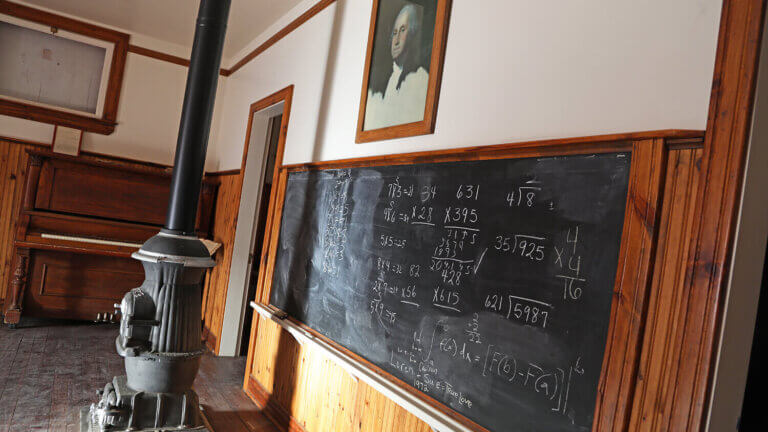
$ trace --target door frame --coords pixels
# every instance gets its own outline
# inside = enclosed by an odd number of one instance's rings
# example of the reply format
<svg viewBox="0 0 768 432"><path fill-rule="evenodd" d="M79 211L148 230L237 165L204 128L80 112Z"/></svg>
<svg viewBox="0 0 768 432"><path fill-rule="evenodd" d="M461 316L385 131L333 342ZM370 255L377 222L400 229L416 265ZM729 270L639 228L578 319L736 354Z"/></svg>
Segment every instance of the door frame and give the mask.
<svg viewBox="0 0 768 432"><path fill-rule="evenodd" d="M257 114L282 102L283 106L282 120L274 165L273 185L277 178L278 169L282 164L287 136L294 86L290 85L250 105L245 140L238 182L238 211L233 221L235 232L233 237L232 258L228 271L226 294L220 334L218 340L217 355L228 356L234 356L239 354L243 330L242 328L246 310L251 299L246 298L250 281L250 270L253 264L252 260L248 260L244 266L245 278L232 272L237 257L242 256L242 248L247 245L237 243L237 232L244 203L243 196L247 162L253 130L253 122ZM250 254L253 249L254 234L253 229L257 221L249 221L251 231L248 237L246 257ZM258 182L257 187L262 188L263 171L266 167L266 156L270 148L265 146L262 164L259 171L262 175ZM272 213L268 210L267 217L267 224L272 219ZM259 317L255 313L252 323L256 324ZM268 241L270 233L265 233L265 242ZM256 209L261 204L256 201ZM272 196L269 201L271 207Z"/></svg>

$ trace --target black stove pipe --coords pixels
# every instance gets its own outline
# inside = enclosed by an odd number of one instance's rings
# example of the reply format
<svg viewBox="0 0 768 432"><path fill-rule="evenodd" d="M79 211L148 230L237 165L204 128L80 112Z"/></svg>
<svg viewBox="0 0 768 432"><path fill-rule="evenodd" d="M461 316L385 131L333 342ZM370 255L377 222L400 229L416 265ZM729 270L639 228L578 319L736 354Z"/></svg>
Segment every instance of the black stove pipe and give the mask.
<svg viewBox="0 0 768 432"><path fill-rule="evenodd" d="M197 209L204 170L206 154L213 113L216 91L231 0L201 0L188 75L176 150L170 196L165 229L173 234L194 235L196 222Z"/></svg>
<svg viewBox="0 0 768 432"><path fill-rule="evenodd" d="M178 137L166 225L162 231L146 241L132 257L142 262L146 276L143 285L127 292L118 306L121 316L120 333L115 344L118 354L124 358L126 374L115 377L105 385L98 402L81 410L80 432L100 432L117 430L146 431L207 431L201 417L198 396L192 387L199 368L200 359L205 351L201 343L201 292L206 269L216 265L206 247L195 235L196 217L227 21L231 0L201 0Z"/></svg>

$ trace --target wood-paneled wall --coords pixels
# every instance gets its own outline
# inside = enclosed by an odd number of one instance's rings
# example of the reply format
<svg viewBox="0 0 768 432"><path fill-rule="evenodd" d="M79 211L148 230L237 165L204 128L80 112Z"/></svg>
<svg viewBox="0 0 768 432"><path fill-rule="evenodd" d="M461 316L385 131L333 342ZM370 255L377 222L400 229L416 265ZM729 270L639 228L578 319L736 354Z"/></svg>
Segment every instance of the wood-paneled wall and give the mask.
<svg viewBox="0 0 768 432"><path fill-rule="evenodd" d="M685 284L686 273L690 242L686 241L692 235L694 211L699 180L702 148L676 150L669 153L667 175L662 208L656 261L649 298L643 347L637 374L643 378L637 382L631 418L631 431L657 431L672 430L668 423L673 401L675 371L679 364L682 347L683 327L687 306L689 285Z"/></svg>
<svg viewBox="0 0 768 432"><path fill-rule="evenodd" d="M365 383L356 379L347 373L333 361L311 347L299 345L293 337L272 321L261 319L257 321L256 349L253 358L251 375L246 377L245 390L281 430L295 432L303 431L312 432L372 432L387 431L432 432L430 427Z"/></svg>
<svg viewBox="0 0 768 432"><path fill-rule="evenodd" d="M12 270L13 250L13 244L14 234L22 192L28 156L26 152L27 148L37 148L37 146L6 141L0 139L0 311L2 311L8 285Z"/></svg>
<svg viewBox="0 0 768 432"><path fill-rule="evenodd" d="M217 179L219 184L213 220L213 240L222 244L221 249L217 252L215 257L216 265L208 274L203 293L203 319L204 327L203 334L208 348L215 353L218 353L223 318L233 252L233 246L239 208L242 177L239 172L219 175L213 175L209 177Z"/></svg>
<svg viewBox="0 0 768 432"><path fill-rule="evenodd" d="M321 353L308 346L300 346L293 337L272 321L260 319L255 324L255 349L252 354L250 376L245 377L244 387L253 400L260 405L282 430L317 432L395 432L400 431L431 432L430 427L364 383L355 379ZM668 371L680 358L681 323L686 319L684 313L686 296L684 283L687 254L687 242L683 241L690 233L702 152L699 141L688 146L673 147L668 151L666 172L663 182L663 195L658 244L648 304L648 315L638 375L643 377L638 382L630 415L631 422L630 431L667 430L661 422L671 402L674 384Z"/></svg>

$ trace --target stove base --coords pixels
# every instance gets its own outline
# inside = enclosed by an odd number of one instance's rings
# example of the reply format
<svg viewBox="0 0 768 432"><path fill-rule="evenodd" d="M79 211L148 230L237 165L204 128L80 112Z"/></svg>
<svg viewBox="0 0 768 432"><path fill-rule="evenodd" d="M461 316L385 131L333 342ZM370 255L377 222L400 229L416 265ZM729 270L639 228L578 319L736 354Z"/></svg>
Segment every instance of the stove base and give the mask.
<svg viewBox="0 0 768 432"><path fill-rule="evenodd" d="M80 410L80 432L182 432L189 431L212 432L199 406L195 392L191 390L181 393L162 393L138 392L126 385L126 376L118 376L104 388L100 402Z"/></svg>
<svg viewBox="0 0 768 432"><path fill-rule="evenodd" d="M200 414L206 427L194 429L179 429L175 428L165 429L144 429L140 430L136 429L130 429L129 432L140 432L144 431L155 432L163 432L167 431L180 432L186 432L190 431L201 432L215 432L210 425L210 423L205 415L202 408ZM90 407L85 407L80 410L80 432L102 432L99 426L93 425L90 421ZM111 432L123 432L117 429L109 430Z"/></svg>

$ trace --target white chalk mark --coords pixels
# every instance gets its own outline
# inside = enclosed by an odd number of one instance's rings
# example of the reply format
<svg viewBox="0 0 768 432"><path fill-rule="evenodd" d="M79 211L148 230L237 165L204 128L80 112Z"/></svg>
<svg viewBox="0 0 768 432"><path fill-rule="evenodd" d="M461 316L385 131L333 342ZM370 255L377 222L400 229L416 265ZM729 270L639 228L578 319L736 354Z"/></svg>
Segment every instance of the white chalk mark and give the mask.
<svg viewBox="0 0 768 432"><path fill-rule="evenodd" d="M418 303L402 300L399 302L406 304L418 307L420 307L420 305Z"/></svg>
<svg viewBox="0 0 768 432"><path fill-rule="evenodd" d="M465 264L474 262L474 260L461 260L454 258L444 258L434 257L433 255L432 259L439 260L445 260L452 261Z"/></svg>
<svg viewBox="0 0 768 432"><path fill-rule="evenodd" d="M442 305L433 303L433 306L444 309L452 310L457 312L461 312L462 311L458 309L450 306Z"/></svg>
<svg viewBox="0 0 768 432"><path fill-rule="evenodd" d="M488 249L489 248L485 248L485 249L481 255L475 267L474 272L476 274L483 259Z"/></svg>
<svg viewBox="0 0 768 432"><path fill-rule="evenodd" d="M487 365L491 349L494 346L491 344L490 343L487 349L487 350L483 367L483 371L482 375L486 377Z"/></svg>
<svg viewBox="0 0 768 432"><path fill-rule="evenodd" d="M424 225L435 226L435 224L434 223L424 222L412 221L411 224L418 225Z"/></svg>
<svg viewBox="0 0 768 432"><path fill-rule="evenodd" d="M573 369L572 367L569 367L569 371L567 384L565 394L563 409L563 414L567 413L568 400L571 381Z"/></svg>
<svg viewBox="0 0 768 432"><path fill-rule="evenodd" d="M555 277L574 281L578 281L585 282L586 280L587 279L570 276L564 275L556 275Z"/></svg>
<svg viewBox="0 0 768 432"><path fill-rule="evenodd" d="M535 303L552 308L552 305L541 301L535 300L528 298L517 296L509 295L510 298L514 298L516 299L530 302Z"/></svg>
<svg viewBox="0 0 768 432"><path fill-rule="evenodd" d="M521 234L517 234L513 237L518 238L526 238L530 239L541 240L541 241L546 240L546 239L547 238Z"/></svg>
<svg viewBox="0 0 768 432"><path fill-rule="evenodd" d="M432 336L429 348L429 352L427 353L427 357L422 360L426 362L431 357L431 353L434 345L435 336L437 331L437 327L441 325L443 321L441 320L436 323L436 324L433 330Z"/></svg>
<svg viewBox="0 0 768 432"><path fill-rule="evenodd" d="M460 226L444 226L444 228L449 229L455 229L471 231L479 231L479 229L466 227Z"/></svg>

